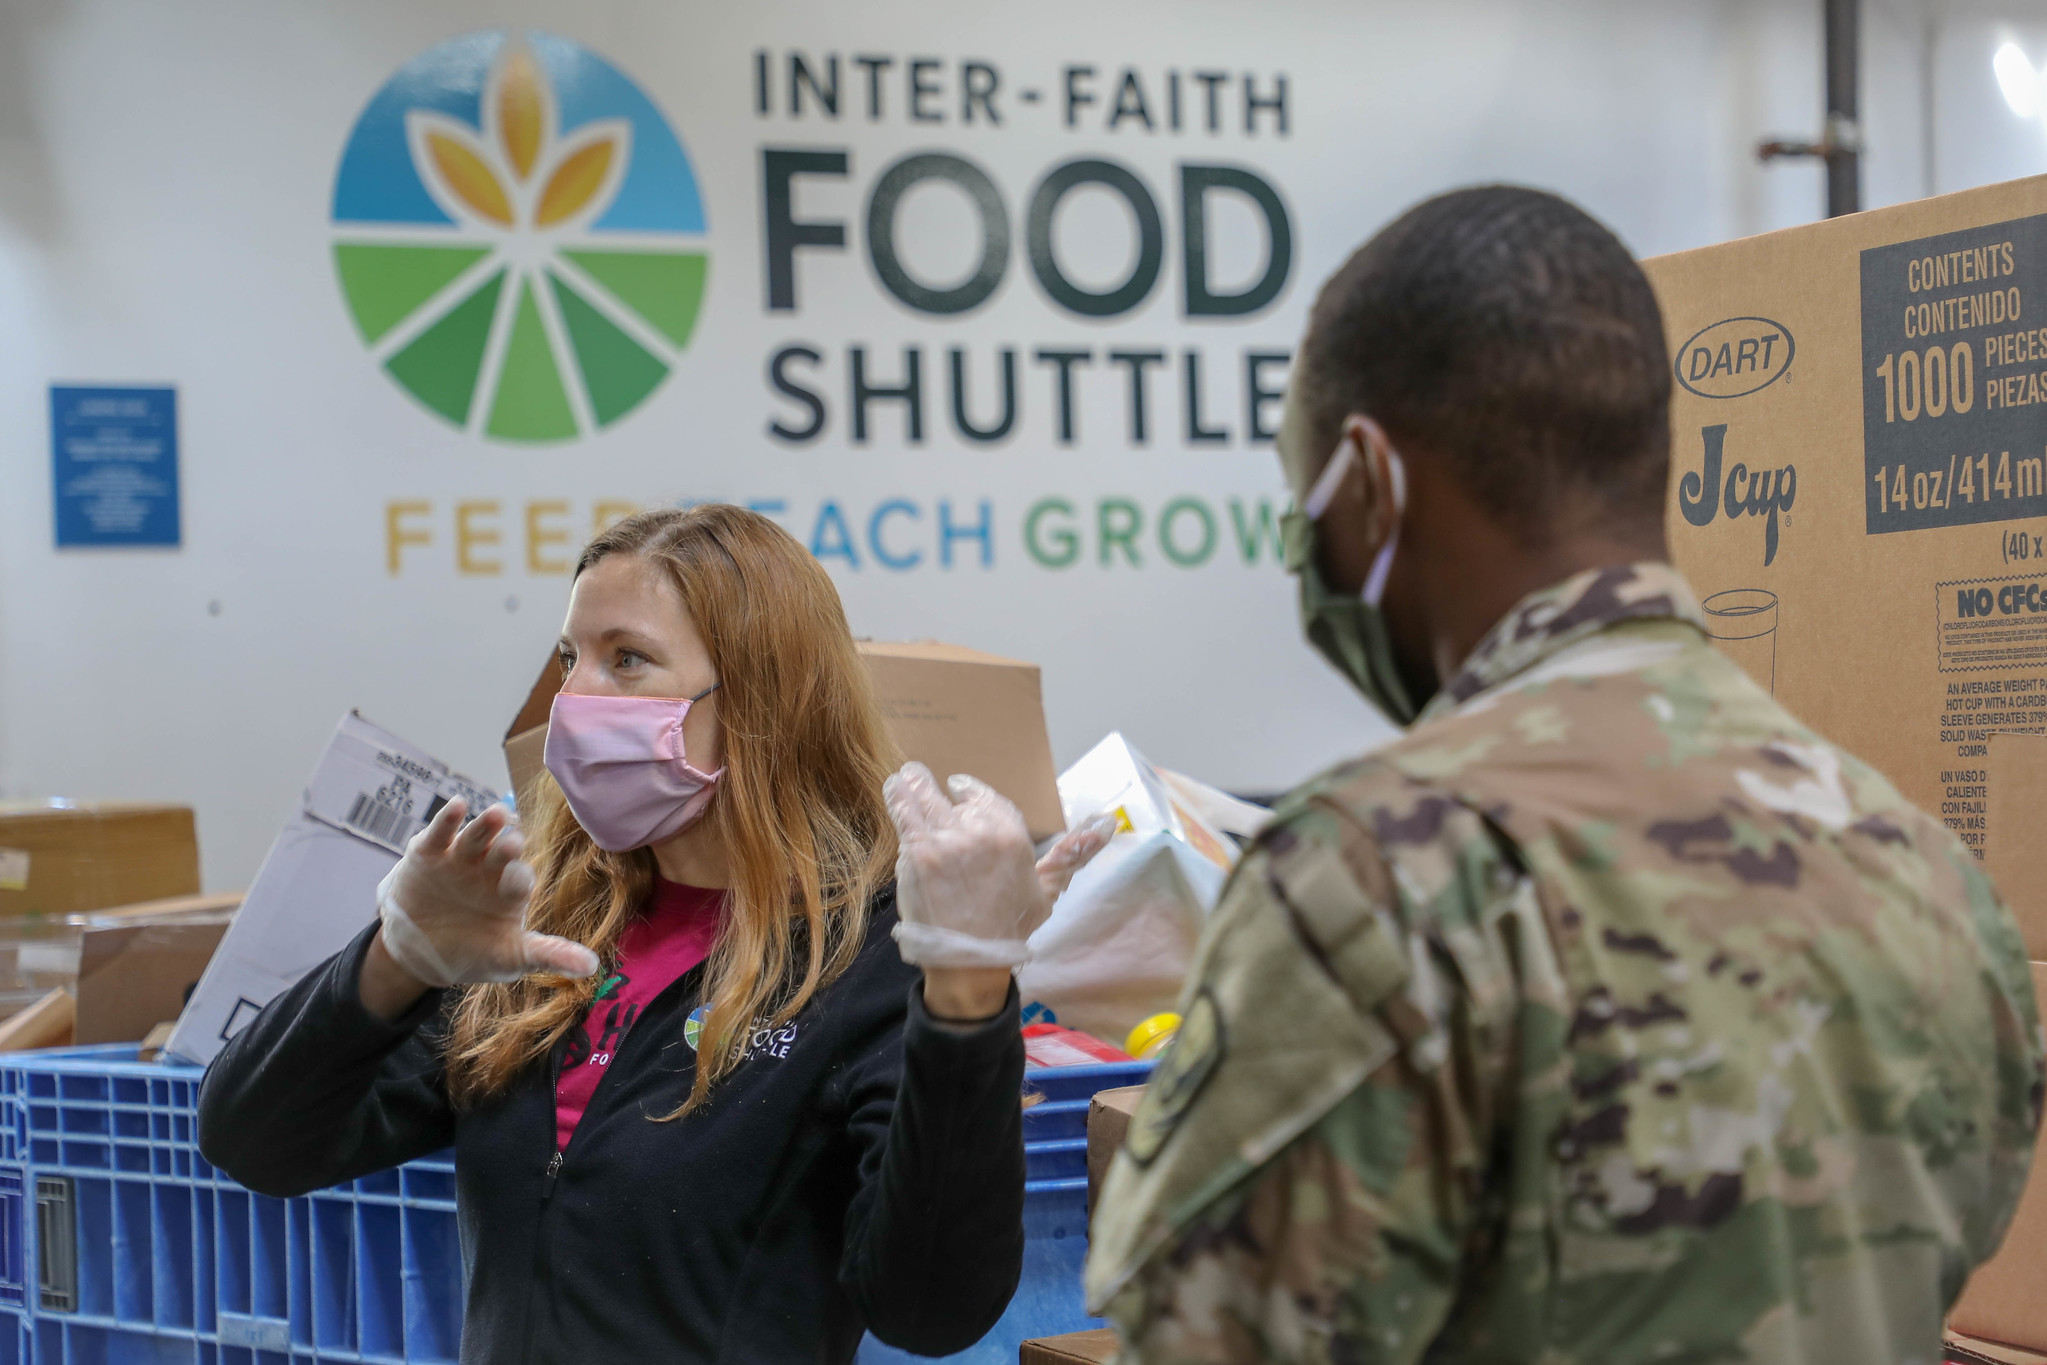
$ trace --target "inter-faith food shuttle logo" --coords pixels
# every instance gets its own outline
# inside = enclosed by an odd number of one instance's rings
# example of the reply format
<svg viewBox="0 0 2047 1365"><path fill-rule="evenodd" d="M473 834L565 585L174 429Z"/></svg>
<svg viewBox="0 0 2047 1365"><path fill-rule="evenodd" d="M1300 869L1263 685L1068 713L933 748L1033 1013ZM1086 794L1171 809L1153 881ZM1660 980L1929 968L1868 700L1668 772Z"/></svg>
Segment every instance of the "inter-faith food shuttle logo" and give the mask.
<svg viewBox="0 0 2047 1365"><path fill-rule="evenodd" d="M707 265L704 212L688 156L659 110L633 81L592 51L556 35L477 32L437 45L400 70L363 109L343 154L334 191L335 255L344 297L370 354L411 397L463 430L504 442L559 442L610 426L638 407L661 384L689 340L701 304Z"/></svg>

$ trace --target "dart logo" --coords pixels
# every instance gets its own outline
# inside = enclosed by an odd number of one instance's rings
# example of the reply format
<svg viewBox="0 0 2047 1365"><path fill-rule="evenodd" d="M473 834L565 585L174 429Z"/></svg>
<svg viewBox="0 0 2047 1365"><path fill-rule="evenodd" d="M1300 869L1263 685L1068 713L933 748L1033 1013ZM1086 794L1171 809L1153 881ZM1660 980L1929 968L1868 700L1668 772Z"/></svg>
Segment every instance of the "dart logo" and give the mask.
<svg viewBox="0 0 2047 1365"><path fill-rule="evenodd" d="M343 152L334 191L335 260L346 305L371 356L417 403L464 431L503 443L570 441L621 421L659 387L690 340L706 281L705 216L689 157L660 111L637 85L606 60L570 40L534 31L467 34L432 48L396 73L363 109Z"/></svg>

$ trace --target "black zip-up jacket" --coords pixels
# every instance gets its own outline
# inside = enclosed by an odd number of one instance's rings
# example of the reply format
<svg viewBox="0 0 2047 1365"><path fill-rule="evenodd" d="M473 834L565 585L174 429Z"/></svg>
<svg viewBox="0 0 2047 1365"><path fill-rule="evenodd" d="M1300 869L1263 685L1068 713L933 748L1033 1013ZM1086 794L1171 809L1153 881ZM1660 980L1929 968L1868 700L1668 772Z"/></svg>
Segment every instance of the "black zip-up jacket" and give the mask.
<svg viewBox="0 0 2047 1365"><path fill-rule="evenodd" d="M924 1013L918 972L901 961L891 939L893 899L882 897L857 961L780 1031L754 1034L750 1055L714 1089L706 1107L677 1122L650 1122L683 1103L694 1075L683 1023L699 1001L703 967L693 969L648 1005L626 1035L564 1152L556 1153L553 1083L562 1048L493 1101L458 1113L447 1098L440 1046L447 992L433 992L402 1020L386 1025L361 1007L357 981L375 926L263 1010L209 1066L200 1092L199 1143L206 1159L252 1190L289 1198L453 1146L467 1305L460 1359L467 1363L628 1361L843 1362L852 1360L863 1330L914 1353L939 1355L967 1348L1004 1310L1021 1275L1024 1166L1020 1104L1023 1057L1014 988L1004 1013L984 1025L943 1025Z"/></svg>

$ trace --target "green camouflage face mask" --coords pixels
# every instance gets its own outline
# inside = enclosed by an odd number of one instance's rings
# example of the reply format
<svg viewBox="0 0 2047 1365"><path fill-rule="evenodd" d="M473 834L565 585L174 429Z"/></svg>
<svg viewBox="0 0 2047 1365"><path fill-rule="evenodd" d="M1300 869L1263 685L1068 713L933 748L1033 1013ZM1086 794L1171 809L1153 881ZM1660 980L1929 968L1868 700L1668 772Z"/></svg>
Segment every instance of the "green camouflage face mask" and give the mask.
<svg viewBox="0 0 2047 1365"><path fill-rule="evenodd" d="M1295 508L1281 519L1281 533L1287 568L1298 579L1303 630L1311 646L1396 725L1410 726L1419 712L1397 671L1382 608L1360 596L1334 592L1325 584L1316 565L1315 527L1304 511Z"/></svg>
<svg viewBox="0 0 2047 1365"><path fill-rule="evenodd" d="M1392 534L1376 556L1362 592L1354 596L1333 591L1322 579L1318 566L1316 525L1356 456L1356 443L1345 439L1305 497L1297 493L1299 505L1281 518L1281 536L1287 570L1298 579L1303 630L1310 644L1366 698L1399 727L1411 725L1420 710L1398 673L1381 602L1399 536L1397 516L1405 509L1404 467L1399 455L1389 449L1396 522ZM1282 446L1293 432L1282 430ZM1297 423L1283 421L1283 428L1297 428ZM1295 472L1293 460L1287 460L1289 475Z"/></svg>

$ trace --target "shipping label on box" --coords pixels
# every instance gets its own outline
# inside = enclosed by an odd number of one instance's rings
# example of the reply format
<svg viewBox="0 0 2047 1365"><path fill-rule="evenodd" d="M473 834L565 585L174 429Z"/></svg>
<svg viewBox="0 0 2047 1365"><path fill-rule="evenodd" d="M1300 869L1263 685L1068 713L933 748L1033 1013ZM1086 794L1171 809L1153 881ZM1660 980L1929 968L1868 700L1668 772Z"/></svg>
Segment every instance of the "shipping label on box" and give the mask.
<svg viewBox="0 0 2047 1365"><path fill-rule="evenodd" d="M1988 835L1988 753L1993 732L2047 729L2047 215L2047 179L2033 179L1861 214L1645 262L1662 304L1674 368L1670 534L1674 558L1699 593L1715 641L1804 720L1877 767L1982 856Z"/></svg>
<svg viewBox="0 0 2047 1365"><path fill-rule="evenodd" d="M406 844L452 799L462 798L473 816L501 798L353 715L337 731L306 789L303 812L315 821L359 836L401 855Z"/></svg>
<svg viewBox="0 0 2047 1365"><path fill-rule="evenodd" d="M343 947L375 917L375 887L396 863L406 843L451 799L464 798L473 815L499 799L497 795L390 733L352 714L343 718L308 783L302 799L269 851L233 922L180 1016L165 1051L204 1065L272 999Z"/></svg>

